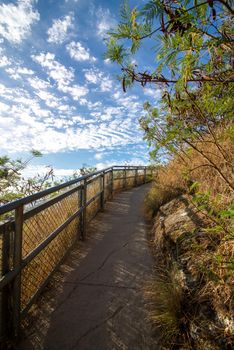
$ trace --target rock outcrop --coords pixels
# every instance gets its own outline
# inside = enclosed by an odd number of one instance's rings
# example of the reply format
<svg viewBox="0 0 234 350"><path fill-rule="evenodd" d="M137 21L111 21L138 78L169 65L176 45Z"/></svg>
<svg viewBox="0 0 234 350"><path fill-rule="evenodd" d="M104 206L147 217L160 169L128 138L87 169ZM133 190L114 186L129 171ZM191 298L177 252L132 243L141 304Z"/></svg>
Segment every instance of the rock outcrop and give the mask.
<svg viewBox="0 0 234 350"><path fill-rule="evenodd" d="M156 217L154 228L154 248L156 257L156 261L160 269L166 271L172 271L175 276L172 283L178 283L182 289L181 310L178 310L178 319L180 331L177 338L177 342L183 338L183 342L179 341L180 345L177 349L195 349L199 350L232 349L232 345L234 330L234 322L232 316L233 306L232 302L233 292L231 284L233 281L233 274L230 273L229 267L217 261L217 257L224 253L224 251L229 249L229 256L233 256L230 250L233 242L222 242L219 235L207 232L206 228L208 224L207 217L191 204L190 197L186 195L182 195L161 207Z"/></svg>

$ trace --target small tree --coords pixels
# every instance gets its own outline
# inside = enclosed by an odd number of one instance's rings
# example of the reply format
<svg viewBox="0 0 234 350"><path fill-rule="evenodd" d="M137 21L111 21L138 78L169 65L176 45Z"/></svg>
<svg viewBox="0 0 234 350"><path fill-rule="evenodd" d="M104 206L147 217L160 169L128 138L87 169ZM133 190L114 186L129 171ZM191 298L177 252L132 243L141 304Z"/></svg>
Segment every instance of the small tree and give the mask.
<svg viewBox="0 0 234 350"><path fill-rule="evenodd" d="M107 45L107 57L121 66L122 74L121 78L124 91L134 83L142 84L143 88L147 84L159 84L162 92L161 106L157 108L145 102L144 108L146 113L140 119L140 124L145 133L145 138L149 143L152 149L151 156L154 158L162 155L168 159L177 154L186 165L190 164L191 151L200 155L203 160L199 166L211 167L228 187L232 192L234 188L230 175L233 171L233 161L230 150L227 151L223 145L227 139L233 138L234 132L232 123L234 74L233 68L234 40L232 32L232 19L234 12L229 1L218 0L198 1L191 2L184 0L179 1L169 0L150 0L140 9L135 8L131 9L126 0L121 9L121 18L119 24L109 35L109 41ZM156 57L153 71L132 64L134 55L140 50L143 42L147 40L154 45L155 51L149 52L152 58ZM210 144L212 147L204 147Z"/></svg>

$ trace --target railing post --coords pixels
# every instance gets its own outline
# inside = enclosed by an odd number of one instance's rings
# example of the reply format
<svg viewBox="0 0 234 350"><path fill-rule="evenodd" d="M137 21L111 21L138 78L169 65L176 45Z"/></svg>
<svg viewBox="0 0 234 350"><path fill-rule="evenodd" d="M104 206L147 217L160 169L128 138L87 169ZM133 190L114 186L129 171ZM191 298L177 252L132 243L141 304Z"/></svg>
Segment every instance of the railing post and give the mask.
<svg viewBox="0 0 234 350"><path fill-rule="evenodd" d="M0 309L0 345L2 339L10 337L9 333L13 330L9 328L12 327L12 313L10 313L10 301L11 301L9 289L9 285L8 285L4 287L3 288L1 292ZM2 235L3 239L2 244L2 266L1 277L8 273L10 270L10 253L11 249L10 244L11 244L10 237L10 233L9 226L5 224L3 230Z"/></svg>
<svg viewBox="0 0 234 350"><path fill-rule="evenodd" d="M86 209L87 195L87 179L84 179L83 189L82 202L82 208L83 206L82 215L82 226L81 239L84 240L85 240L86 236L86 215L87 207Z"/></svg>
<svg viewBox="0 0 234 350"><path fill-rule="evenodd" d="M80 213L79 218L79 239L82 239L83 231L83 209ZM80 195L79 200L79 208L81 209L83 206L83 195L84 191L83 188L83 184L79 190Z"/></svg>
<svg viewBox="0 0 234 350"><path fill-rule="evenodd" d="M23 205L21 205L15 209L15 226L14 247L14 251L13 268L16 269L20 269L21 265L22 257L22 244L23 222ZM14 337L18 338L20 329L21 307L21 270L20 270L13 283L13 327Z"/></svg>
<svg viewBox="0 0 234 350"><path fill-rule="evenodd" d="M138 168L136 168L135 171L135 180L134 178L135 182L134 180L134 186L137 186L137 180L138 172Z"/></svg>
<svg viewBox="0 0 234 350"><path fill-rule="evenodd" d="M102 192L101 193L100 200L101 198L100 203L100 210L103 211L104 209L105 193L105 173L103 172L104 173L100 175L100 187Z"/></svg>
<svg viewBox="0 0 234 350"><path fill-rule="evenodd" d="M123 188L126 189L126 184L127 174L126 167L124 167L124 183Z"/></svg>
<svg viewBox="0 0 234 350"><path fill-rule="evenodd" d="M113 195L114 185L114 173L113 175L114 171L112 166L111 173L111 191L110 189L111 193L111 199L113 199Z"/></svg>

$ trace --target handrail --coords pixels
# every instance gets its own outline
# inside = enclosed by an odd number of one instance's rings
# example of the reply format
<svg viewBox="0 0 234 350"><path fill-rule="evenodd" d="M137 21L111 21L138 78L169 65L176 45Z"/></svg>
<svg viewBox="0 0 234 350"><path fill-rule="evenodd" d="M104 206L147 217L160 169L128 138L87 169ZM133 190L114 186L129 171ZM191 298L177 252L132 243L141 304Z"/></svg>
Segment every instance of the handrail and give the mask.
<svg viewBox="0 0 234 350"><path fill-rule="evenodd" d="M127 168L128 170L132 169L133 170L137 168L142 169L146 168L146 166L113 166L85 175L73 180L57 185L45 190L36 193L25 197L21 198L0 206L0 215L13 210L19 206L24 205L44 197L54 192L56 192L66 187L68 187L89 178L116 168Z"/></svg>
<svg viewBox="0 0 234 350"><path fill-rule="evenodd" d="M31 195L0 206L0 215L14 210L14 216L0 223L0 339L17 336L19 332L21 319L25 316L33 303L49 281L53 273L59 266L74 244L77 239L85 240L87 223L95 216L98 211L102 211L107 200L113 197L113 192L145 183L150 180L153 173L153 167L125 165L115 165L110 167L88 174ZM31 264L39 258L38 270L44 262L43 255L39 256L43 251L47 254L47 247L51 250L51 243L53 248L60 243L60 252L52 251L51 257L57 257L51 264L48 271L37 284L30 283L37 288L30 291L22 303L22 293L26 287L22 282L25 272L29 267L29 279L37 273ZM29 246L24 247L25 239L29 240ZM64 234L67 240L67 245L63 243ZM44 197L54 193L55 196ZM66 237L66 229L70 232ZM31 202L34 206L28 206ZM45 261L49 260L49 254ZM45 199L37 202L41 198ZM53 221L51 225L50 219ZM10 325L10 329L6 328Z"/></svg>

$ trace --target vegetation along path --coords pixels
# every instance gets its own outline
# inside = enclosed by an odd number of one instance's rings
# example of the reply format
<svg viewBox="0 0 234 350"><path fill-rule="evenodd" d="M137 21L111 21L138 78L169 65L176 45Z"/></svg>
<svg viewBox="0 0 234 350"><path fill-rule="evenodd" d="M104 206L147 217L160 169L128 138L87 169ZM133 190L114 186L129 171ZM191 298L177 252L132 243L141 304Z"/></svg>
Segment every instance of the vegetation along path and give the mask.
<svg viewBox="0 0 234 350"><path fill-rule="evenodd" d="M147 227L142 214L142 205L144 197L150 185L144 185L118 194L114 200L106 204L105 212L98 214L89 227L89 237L85 243L89 250L85 257L83 257L75 268L65 268L66 275L56 298L56 303L49 317L47 329L42 340L38 340L43 332L40 326L34 337L34 342L29 339L23 340L19 348L26 350L32 349L65 350L80 349L94 350L141 349L158 349L156 341L153 337L150 324L147 320L147 313L144 292L145 281L151 278L153 271L153 262L148 245L146 235Z"/></svg>

